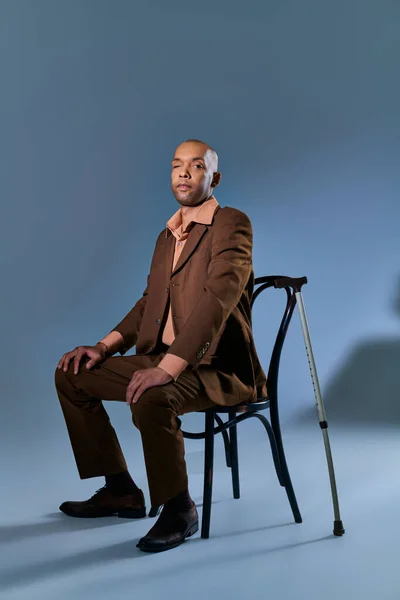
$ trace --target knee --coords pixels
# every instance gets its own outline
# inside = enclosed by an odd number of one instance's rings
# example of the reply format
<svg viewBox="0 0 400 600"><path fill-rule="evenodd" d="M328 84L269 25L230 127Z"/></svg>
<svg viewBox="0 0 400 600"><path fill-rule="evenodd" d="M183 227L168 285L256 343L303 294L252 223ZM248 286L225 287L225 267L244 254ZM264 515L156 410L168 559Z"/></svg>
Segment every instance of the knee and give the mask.
<svg viewBox="0 0 400 600"><path fill-rule="evenodd" d="M56 387L58 387L63 384L66 380L68 376L68 371L64 373L63 369L59 369L57 366L54 373L54 379Z"/></svg>
<svg viewBox="0 0 400 600"><path fill-rule="evenodd" d="M132 418L134 425L140 429L151 423L152 425L157 424L163 425L171 420L171 416L176 414L174 406L173 399L159 387L154 387L147 390L142 394L137 403L131 405Z"/></svg>
<svg viewBox="0 0 400 600"><path fill-rule="evenodd" d="M75 375L73 371L73 366L69 365L68 371L65 371L56 367L54 374L54 379L56 390L63 393L63 395L67 394L69 397L71 389L75 389L75 384L79 381L80 377L79 373Z"/></svg>
<svg viewBox="0 0 400 600"><path fill-rule="evenodd" d="M59 369L56 365L54 376L56 386L62 384L66 382L75 383L82 379L82 375L86 375L86 366L85 368L86 362L89 360L86 356L80 363L77 374L74 373L74 365L73 360L69 362L66 372L63 368Z"/></svg>

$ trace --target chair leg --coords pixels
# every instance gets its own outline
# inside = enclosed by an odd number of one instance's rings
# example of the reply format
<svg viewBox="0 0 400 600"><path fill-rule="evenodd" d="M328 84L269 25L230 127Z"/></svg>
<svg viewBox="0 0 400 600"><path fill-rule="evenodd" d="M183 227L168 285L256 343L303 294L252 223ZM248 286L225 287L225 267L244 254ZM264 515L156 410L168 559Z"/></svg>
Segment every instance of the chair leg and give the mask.
<svg viewBox="0 0 400 600"><path fill-rule="evenodd" d="M231 466L231 459L230 446L229 435L227 430L223 430L222 433L224 444L225 453L226 465L229 469ZM214 417L216 421L218 426L222 426L223 425L223 421L219 415L215 413Z"/></svg>
<svg viewBox="0 0 400 600"><path fill-rule="evenodd" d="M280 428L277 418L274 423L275 427L273 429L265 416L254 412L252 416L258 418L263 424L265 429L268 434L276 470L280 484L285 488L295 521L297 523L301 523L302 519L297 502L286 461Z"/></svg>
<svg viewBox="0 0 400 600"><path fill-rule="evenodd" d="M204 470L203 506L202 509L202 520L201 537L205 539L209 538L210 523L212 499L213 468L214 454L214 413L210 411L205 413L205 447Z"/></svg>
<svg viewBox="0 0 400 600"><path fill-rule="evenodd" d="M232 480L233 496L236 500L240 498L240 484L239 477L238 454L237 429L237 425L233 425L230 429L230 458L232 473ZM236 414L233 410L232 412L229 412L229 420L235 418Z"/></svg>
<svg viewBox="0 0 400 600"><path fill-rule="evenodd" d="M294 519L296 523L302 523L302 518L294 491L289 472L287 465L285 456L283 446L280 449L280 461L282 473L285 484L285 488L290 505L293 513Z"/></svg>
<svg viewBox="0 0 400 600"><path fill-rule="evenodd" d="M279 459L281 470L282 479L292 511L296 523L302 523L302 518L294 491L289 472L284 451L279 421L276 419L273 427Z"/></svg>

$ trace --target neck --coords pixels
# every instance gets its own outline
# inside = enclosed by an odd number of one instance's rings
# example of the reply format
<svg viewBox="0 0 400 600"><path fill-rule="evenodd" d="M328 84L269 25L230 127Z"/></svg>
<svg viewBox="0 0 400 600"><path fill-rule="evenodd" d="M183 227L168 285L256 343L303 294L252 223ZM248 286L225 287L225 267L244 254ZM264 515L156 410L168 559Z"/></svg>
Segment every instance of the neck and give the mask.
<svg viewBox="0 0 400 600"><path fill-rule="evenodd" d="M205 198L195 205L191 206L181 206L180 210L181 210L182 224L182 228L184 231L189 222L190 224L192 213L200 207L203 203L211 198L213 194L211 191L208 196L205 197Z"/></svg>
<svg viewBox="0 0 400 600"><path fill-rule="evenodd" d="M188 206L181 205L181 212L182 216L186 215L186 214L190 213L195 209L196 209L202 204L206 201L210 199L212 195L212 193L209 194L209 195L197 203L196 205Z"/></svg>

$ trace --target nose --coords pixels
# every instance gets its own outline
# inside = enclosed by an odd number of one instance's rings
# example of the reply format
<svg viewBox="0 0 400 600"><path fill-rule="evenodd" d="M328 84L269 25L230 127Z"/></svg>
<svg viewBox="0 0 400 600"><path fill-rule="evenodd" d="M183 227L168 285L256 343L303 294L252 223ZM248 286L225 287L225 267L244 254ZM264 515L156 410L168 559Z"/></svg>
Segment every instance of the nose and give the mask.
<svg viewBox="0 0 400 600"><path fill-rule="evenodd" d="M180 178L184 178L186 179L190 178L190 173L187 167L183 166L180 169L179 176Z"/></svg>

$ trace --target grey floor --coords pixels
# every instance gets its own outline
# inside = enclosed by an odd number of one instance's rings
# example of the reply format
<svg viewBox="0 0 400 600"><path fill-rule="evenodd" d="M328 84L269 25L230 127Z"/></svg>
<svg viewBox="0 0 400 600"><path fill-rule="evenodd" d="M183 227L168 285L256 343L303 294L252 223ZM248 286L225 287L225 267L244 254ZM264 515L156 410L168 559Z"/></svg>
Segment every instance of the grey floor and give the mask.
<svg viewBox="0 0 400 600"><path fill-rule="evenodd" d="M2 493L8 510L3 510L0 529L1 547L0 596L8 600L52 600L89 598L104 599L135 597L142 600L169 597L252 599L265 598L324 600L337 599L394 600L400 598L399 535L399 470L400 442L397 426L357 427L331 426L330 434L336 468L345 536L337 538L332 535L333 515L322 438L317 422L284 429L287 457L304 522L299 525L294 523L284 490L276 482L267 442L258 423L242 423L239 437L242 498L238 501L232 498L229 472L223 462L222 442L217 440L211 532L210 540L202 540L199 534L175 550L155 555L141 553L134 545L155 521L148 518L136 521L118 519L74 520L57 512L58 503L66 499L84 499L102 484L100 480L79 481L63 444L52 456L43 456L36 470L23 471L28 462L22 453L13 461L12 474L9 460L2 461L16 484ZM201 508L203 455L201 442L187 440L187 459L192 495ZM50 468L54 461L66 465L64 470ZM143 470L138 480L147 494Z"/></svg>

